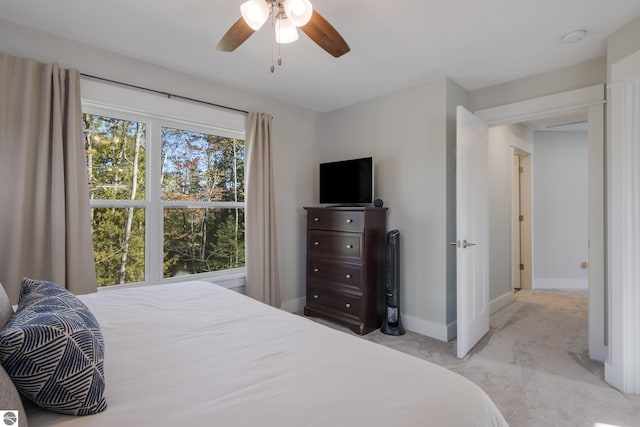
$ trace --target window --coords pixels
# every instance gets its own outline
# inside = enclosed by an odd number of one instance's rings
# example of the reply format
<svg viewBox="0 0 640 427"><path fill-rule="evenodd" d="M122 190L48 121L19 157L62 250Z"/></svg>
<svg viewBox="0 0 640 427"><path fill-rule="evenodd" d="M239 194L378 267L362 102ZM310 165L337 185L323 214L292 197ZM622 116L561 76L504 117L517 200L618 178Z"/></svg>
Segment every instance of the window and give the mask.
<svg viewBox="0 0 640 427"><path fill-rule="evenodd" d="M83 114L83 121L91 203L92 229L98 286L145 281L145 205L140 203L145 201L146 151L146 127L144 123L128 120L89 114Z"/></svg>
<svg viewBox="0 0 640 427"><path fill-rule="evenodd" d="M244 266L244 210L238 207L244 203L244 141L236 139L180 129L163 127L161 132L162 148L162 196L164 211L164 277L207 272L240 267Z"/></svg>
<svg viewBox="0 0 640 427"><path fill-rule="evenodd" d="M199 125L129 112L84 106L83 120L90 190L93 239L98 286L157 281L187 274L204 274L245 267L244 234L244 142L240 134Z"/></svg>

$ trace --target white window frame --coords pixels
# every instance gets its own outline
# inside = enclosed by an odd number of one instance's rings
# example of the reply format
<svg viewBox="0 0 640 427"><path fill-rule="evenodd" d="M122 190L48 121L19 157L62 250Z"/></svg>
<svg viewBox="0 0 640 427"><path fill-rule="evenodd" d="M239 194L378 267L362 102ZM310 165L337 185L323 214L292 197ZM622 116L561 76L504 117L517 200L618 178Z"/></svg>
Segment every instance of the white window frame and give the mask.
<svg viewBox="0 0 640 427"><path fill-rule="evenodd" d="M245 140L245 126L246 114L223 110L170 98L159 95L108 83L82 79L81 84L83 113L93 114L144 123L146 132L145 145L147 163L145 181L146 191L144 200L91 200L91 207L114 207L118 208L137 207L145 209L145 281L111 285L100 289L107 289L194 280L207 280L229 288L243 288L246 275L245 267L167 278L163 278L164 244L163 215L164 208L176 207L193 208L245 208L245 202L185 202L162 200L162 192L160 175L161 141L161 128L174 128ZM157 159L154 163L151 159Z"/></svg>

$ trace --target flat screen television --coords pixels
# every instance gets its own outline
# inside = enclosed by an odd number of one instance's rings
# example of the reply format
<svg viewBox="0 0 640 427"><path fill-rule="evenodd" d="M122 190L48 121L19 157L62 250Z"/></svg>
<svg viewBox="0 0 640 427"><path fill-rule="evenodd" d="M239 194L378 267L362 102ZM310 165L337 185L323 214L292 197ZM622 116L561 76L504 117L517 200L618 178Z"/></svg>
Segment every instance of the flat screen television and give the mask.
<svg viewBox="0 0 640 427"><path fill-rule="evenodd" d="M370 204L373 202L374 192L373 161L372 157L363 158L323 163L319 164L319 204L354 205Z"/></svg>

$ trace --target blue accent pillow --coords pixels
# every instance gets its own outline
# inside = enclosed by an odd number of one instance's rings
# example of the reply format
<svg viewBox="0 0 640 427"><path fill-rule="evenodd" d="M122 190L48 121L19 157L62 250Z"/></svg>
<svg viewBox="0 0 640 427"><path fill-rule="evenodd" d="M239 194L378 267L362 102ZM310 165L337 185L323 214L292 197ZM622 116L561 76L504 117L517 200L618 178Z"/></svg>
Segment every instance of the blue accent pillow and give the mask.
<svg viewBox="0 0 640 427"><path fill-rule="evenodd" d="M86 306L74 295L55 283L28 279L23 279L17 311L0 333L0 361L20 392L39 406L58 413L74 415L88 415L97 413L106 409L104 370L104 341L98 322Z"/></svg>

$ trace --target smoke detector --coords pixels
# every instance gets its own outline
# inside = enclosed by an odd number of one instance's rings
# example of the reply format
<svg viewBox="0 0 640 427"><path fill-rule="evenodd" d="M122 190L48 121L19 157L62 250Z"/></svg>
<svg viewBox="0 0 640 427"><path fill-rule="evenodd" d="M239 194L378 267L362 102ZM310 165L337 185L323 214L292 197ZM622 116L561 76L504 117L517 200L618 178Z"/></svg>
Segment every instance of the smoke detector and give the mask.
<svg viewBox="0 0 640 427"><path fill-rule="evenodd" d="M581 29L582 30L578 30L572 31L566 34L562 37L563 42L568 43L573 43L577 42L581 40L585 37L587 32L586 31Z"/></svg>

